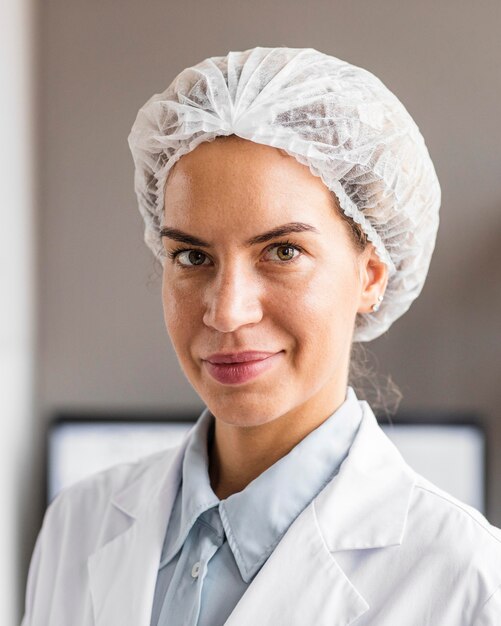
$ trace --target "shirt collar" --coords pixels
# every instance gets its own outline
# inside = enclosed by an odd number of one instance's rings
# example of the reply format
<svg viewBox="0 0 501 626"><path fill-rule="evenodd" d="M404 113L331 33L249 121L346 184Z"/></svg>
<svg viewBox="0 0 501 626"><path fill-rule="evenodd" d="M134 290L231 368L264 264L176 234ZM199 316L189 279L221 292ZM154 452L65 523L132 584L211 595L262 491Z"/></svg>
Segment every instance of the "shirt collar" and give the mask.
<svg viewBox="0 0 501 626"><path fill-rule="evenodd" d="M160 566L164 565L169 562L183 545L193 525L200 515L209 509L220 504L220 500L211 488L209 473L208 438L212 434L215 420L210 410L206 407L199 416L188 436L188 442L182 464L182 481L174 503L164 544Z"/></svg>
<svg viewBox="0 0 501 626"><path fill-rule="evenodd" d="M180 516L176 540L170 545L165 563L180 549L197 518L207 509L218 506L221 519L228 541L243 580L249 582L268 558L292 522L337 473L342 462L347 456L361 421L362 411L359 401L352 387L348 386L344 403L322 423L302 440L288 453L250 483L240 492L234 494L221 501L212 490L209 477L208 438L213 433L214 417L208 408L204 409L191 432L183 461L183 478L181 490Z"/></svg>

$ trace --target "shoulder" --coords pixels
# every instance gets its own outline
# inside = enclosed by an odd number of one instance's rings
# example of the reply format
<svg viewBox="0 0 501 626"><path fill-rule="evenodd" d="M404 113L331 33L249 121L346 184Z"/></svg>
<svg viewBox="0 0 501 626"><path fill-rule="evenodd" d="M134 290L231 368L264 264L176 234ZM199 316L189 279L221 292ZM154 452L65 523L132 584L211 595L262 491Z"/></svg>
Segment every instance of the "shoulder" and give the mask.
<svg viewBox="0 0 501 626"><path fill-rule="evenodd" d="M51 529L58 533L65 528L80 528L83 518L89 526L98 526L109 513L112 498L119 493L134 483L152 483L161 473L180 447L176 446L141 458L137 461L118 464L89 476L61 490L50 503L45 513L41 530L47 532Z"/></svg>
<svg viewBox="0 0 501 626"><path fill-rule="evenodd" d="M413 490L409 508L408 519L403 541L419 549L418 557L434 567L437 573L450 580L457 580L458 587L465 586L464 591L478 589L477 597L490 598L501 586L501 529L491 524L485 516L473 507L459 500L419 474L416 474L416 482ZM497 591L498 602L500 597Z"/></svg>
<svg viewBox="0 0 501 626"><path fill-rule="evenodd" d="M491 524L485 516L476 509L443 490L420 474L416 473L416 481L410 506L410 510L416 523L422 524L426 522L426 526L430 526L437 538L441 537L445 532L450 539L457 539L461 532L461 544L466 547L474 541L476 546L485 543L501 555L501 529Z"/></svg>
<svg viewBox="0 0 501 626"><path fill-rule="evenodd" d="M52 605L64 607L70 597L76 611L80 610L82 623L87 623L82 612L89 610L86 601L88 594L87 560L90 555L103 545L129 528L131 523L130 517L113 506L114 499L132 487L147 501L153 484L157 484L180 446L140 458L137 462L119 464L94 474L60 491L47 508L36 541L30 562L25 597L25 614L22 624L46 624ZM31 622L35 613L37 621ZM57 623L69 623L65 620Z"/></svg>
<svg viewBox="0 0 501 626"><path fill-rule="evenodd" d="M174 446L142 457L135 461L125 462L114 465L86 477L61 490L54 500L64 499L90 491L98 491L103 490L108 493L119 490L132 481L137 479L160 463L164 462L178 450L179 446Z"/></svg>

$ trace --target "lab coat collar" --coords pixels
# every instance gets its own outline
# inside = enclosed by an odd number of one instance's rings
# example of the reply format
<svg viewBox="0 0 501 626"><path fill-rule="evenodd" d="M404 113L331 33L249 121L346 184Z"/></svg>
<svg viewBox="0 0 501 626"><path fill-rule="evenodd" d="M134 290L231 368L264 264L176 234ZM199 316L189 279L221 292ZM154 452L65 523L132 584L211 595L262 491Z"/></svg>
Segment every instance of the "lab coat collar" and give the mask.
<svg viewBox="0 0 501 626"><path fill-rule="evenodd" d="M321 532L330 551L376 548L381 548L401 544L406 524L410 498L416 479L416 474L405 462L400 453L378 424L375 416L367 402L360 401L363 411L363 417L360 427L349 454L339 473L338 478L330 482L317 498L315 504Z"/></svg>
<svg viewBox="0 0 501 626"><path fill-rule="evenodd" d="M106 523L108 527L124 528L88 557L89 586L92 599L95 626L109 626L113 624L124 626L149 626L156 582L164 535L181 478L182 461L188 439L189 432L174 453L164 451L151 457L155 462L145 463L139 476L126 487L113 496Z"/></svg>
<svg viewBox="0 0 501 626"><path fill-rule="evenodd" d="M370 608L368 602L350 581L336 560L336 551L390 546L401 543L405 527L411 492L415 481L415 475L379 426L368 404L360 401L363 411L362 422L349 454L343 463L338 474L298 516L249 586L224 626L271 626L278 623L299 626L308 623L348 626ZM188 434L174 454L155 455L155 461L144 465L138 478L113 497L109 516L122 516L115 524L127 527L89 557L88 563L96 626L108 626L119 622L123 626L149 626L156 580L165 530L181 477L183 456L188 440Z"/></svg>

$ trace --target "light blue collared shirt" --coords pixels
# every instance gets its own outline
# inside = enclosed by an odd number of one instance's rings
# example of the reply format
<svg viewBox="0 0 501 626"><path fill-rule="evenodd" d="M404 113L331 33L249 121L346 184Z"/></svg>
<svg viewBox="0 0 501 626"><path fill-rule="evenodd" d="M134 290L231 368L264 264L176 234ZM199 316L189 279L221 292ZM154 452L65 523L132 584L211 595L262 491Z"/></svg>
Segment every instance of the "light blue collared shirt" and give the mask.
<svg viewBox="0 0 501 626"><path fill-rule="evenodd" d="M353 388L348 385L345 401L334 413L296 445L292 450L239 491L220 501L210 486L208 444L214 433L214 417L207 407L200 415L190 434L182 465L182 480L176 496L164 541L154 597L151 626L221 626L227 619L253 579L295 519L337 473L352 444L361 421L362 409Z"/></svg>

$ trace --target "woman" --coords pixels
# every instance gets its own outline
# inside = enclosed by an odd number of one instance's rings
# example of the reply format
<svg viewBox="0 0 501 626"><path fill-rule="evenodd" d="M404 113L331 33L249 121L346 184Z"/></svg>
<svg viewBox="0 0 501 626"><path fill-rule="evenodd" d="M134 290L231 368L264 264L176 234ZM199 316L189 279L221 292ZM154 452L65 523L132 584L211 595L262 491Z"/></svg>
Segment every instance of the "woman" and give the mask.
<svg viewBox="0 0 501 626"><path fill-rule="evenodd" d="M166 327L184 374L207 406L180 447L99 473L62 492L48 508L31 563L23 626L96 626L259 625L483 626L501 624L501 533L478 512L436 487L409 467L379 427L369 404L359 399L348 381L352 343L368 341L384 333L420 293L427 273L437 231L441 188L420 132L398 99L373 74L315 50L260 47L206 60L180 73L166 91L151 98L139 112L128 141L136 164L135 188L146 227L145 240L163 266L163 304Z"/></svg>

